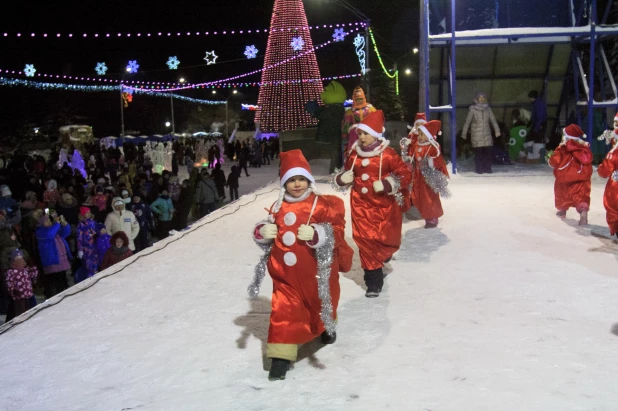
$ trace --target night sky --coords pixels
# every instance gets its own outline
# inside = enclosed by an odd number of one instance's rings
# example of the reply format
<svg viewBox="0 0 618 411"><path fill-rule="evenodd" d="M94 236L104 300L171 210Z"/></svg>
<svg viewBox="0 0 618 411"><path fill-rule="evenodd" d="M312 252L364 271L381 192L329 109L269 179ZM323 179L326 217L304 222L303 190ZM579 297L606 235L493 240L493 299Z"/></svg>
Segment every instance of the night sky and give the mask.
<svg viewBox="0 0 618 411"><path fill-rule="evenodd" d="M203 2L177 0L173 2L103 1L99 2L69 1L49 2L34 6L32 2L11 2L12 13L3 12L0 18L1 69L22 70L27 63L34 65L38 73L68 75L95 76L94 68L97 62L105 61L109 69L106 77L120 79L128 60L137 60L140 65L139 72L126 77L131 80L150 81L176 81L181 77L193 83L217 80L262 68L267 39L266 33L255 34L159 38L81 39L81 33L154 32L183 32L264 29L269 27L274 0L261 0L253 2L235 0ZM44 119L55 112L61 111L83 117L78 122L93 125L96 138L120 133L120 105L118 93L110 92L89 93L62 91L37 91L24 88L0 87L0 96L3 106L0 122L0 136L17 133L26 125L41 126ZM400 59L399 68L414 67L417 57L408 52L418 44L418 6L407 0L391 0L387 2L357 0L352 3L370 17L385 64L392 67L393 59ZM138 95L125 111L125 130L137 130L142 134L165 133L164 123L170 119L169 99L155 98ZM355 73L360 71L351 38L345 43L338 43L319 50L316 54L322 77ZM323 0L304 0L309 25L360 21L346 9ZM176 132L183 132L183 123L194 105L175 101ZM241 89L242 94L233 97L238 102L256 104L259 90L256 86ZM417 82L414 78L402 76L402 93L409 96L417 94ZM201 99L225 98L225 91L214 97L209 90L193 90L181 94ZM312 31L314 46L331 38L334 29ZM245 46L252 44L261 51L257 59L247 60L243 54ZM215 65L205 66L205 52L214 49L219 57ZM169 56L177 56L181 63L178 71L169 70L165 64ZM350 94L358 80L341 81ZM73 39L54 39L55 33L74 33ZM248 82L258 82L262 76L258 74L244 78ZM372 69L379 70L377 59L372 56ZM93 82L77 81L73 84L97 84ZM4 32L11 33L9 38L2 37ZM17 32L23 33L21 38L14 37ZM42 38L43 33L51 34L47 39ZM29 38L32 32L38 33L35 38Z"/></svg>

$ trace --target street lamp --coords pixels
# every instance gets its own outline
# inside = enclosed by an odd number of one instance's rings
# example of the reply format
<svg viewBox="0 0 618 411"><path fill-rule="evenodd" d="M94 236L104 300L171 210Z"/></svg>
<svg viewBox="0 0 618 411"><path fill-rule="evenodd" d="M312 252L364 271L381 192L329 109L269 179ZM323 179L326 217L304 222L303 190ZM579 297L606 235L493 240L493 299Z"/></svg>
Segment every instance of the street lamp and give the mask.
<svg viewBox="0 0 618 411"><path fill-rule="evenodd" d="M212 94L214 95L218 93L217 92L216 90L212 90Z"/></svg>
<svg viewBox="0 0 618 411"><path fill-rule="evenodd" d="M225 103L226 107L226 119L225 124L226 134L226 138L229 138L229 110L229 99L233 96L229 95L228 96ZM232 92L232 95L236 95L238 94L238 90L236 89L235 88Z"/></svg>
<svg viewBox="0 0 618 411"><path fill-rule="evenodd" d="M408 68L408 69L405 70L405 74L409 76L410 75L412 74L412 70Z"/></svg>
<svg viewBox="0 0 618 411"><path fill-rule="evenodd" d="M171 124L169 121L165 123L165 126L169 128Z"/></svg>
<svg viewBox="0 0 618 411"><path fill-rule="evenodd" d="M365 24L365 43L366 63L366 67L364 77L366 88L366 95L368 100L371 101L370 94L370 81L369 77L370 65L370 53L369 49L370 39L369 34L370 20L368 16L367 16L357 8L345 0L322 0L327 2L331 2L345 8L351 12L357 17L361 19Z"/></svg>
<svg viewBox="0 0 618 411"><path fill-rule="evenodd" d="M414 49L413 47L413 52L414 54L418 54L419 50L419 49L415 47Z"/></svg>

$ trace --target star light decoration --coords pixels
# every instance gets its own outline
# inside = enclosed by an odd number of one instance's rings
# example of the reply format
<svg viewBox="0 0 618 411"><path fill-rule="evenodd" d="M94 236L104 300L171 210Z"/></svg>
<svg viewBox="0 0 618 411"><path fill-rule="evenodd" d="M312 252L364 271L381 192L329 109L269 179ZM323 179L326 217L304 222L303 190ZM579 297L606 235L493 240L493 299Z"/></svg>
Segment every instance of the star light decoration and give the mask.
<svg viewBox="0 0 618 411"><path fill-rule="evenodd" d="M36 70L33 64L26 64L24 71L24 74L28 77L34 77Z"/></svg>
<svg viewBox="0 0 618 411"><path fill-rule="evenodd" d="M299 36L300 37L295 37L293 38L291 43L290 44L293 49L293 50L298 51L302 50L305 44L304 40Z"/></svg>
<svg viewBox="0 0 618 411"><path fill-rule="evenodd" d="M206 55L204 59L207 63L207 65L211 65L216 63L216 59L218 58L213 49L213 51L209 52L206 52Z"/></svg>
<svg viewBox="0 0 618 411"><path fill-rule="evenodd" d="M170 70L175 70L177 69L180 62L176 56L170 56L167 62L166 63Z"/></svg>
<svg viewBox="0 0 618 411"><path fill-rule="evenodd" d="M104 62L98 62L95 68L95 72L96 71L98 75L105 75L108 69L108 68Z"/></svg>
<svg viewBox="0 0 618 411"><path fill-rule="evenodd" d="M251 59L256 58L258 51L259 50L253 45L250 46L246 46L246 48L244 54L247 58L247 59Z"/></svg>
<svg viewBox="0 0 618 411"><path fill-rule="evenodd" d="M335 29L335 30L332 37L333 37L334 41L337 42L343 41L345 37L347 34L343 28L337 28L339 29Z"/></svg>
<svg viewBox="0 0 618 411"><path fill-rule="evenodd" d="M136 60L132 60L134 61L129 61L129 62L126 68L129 73L135 73L138 71L139 65L138 65Z"/></svg>

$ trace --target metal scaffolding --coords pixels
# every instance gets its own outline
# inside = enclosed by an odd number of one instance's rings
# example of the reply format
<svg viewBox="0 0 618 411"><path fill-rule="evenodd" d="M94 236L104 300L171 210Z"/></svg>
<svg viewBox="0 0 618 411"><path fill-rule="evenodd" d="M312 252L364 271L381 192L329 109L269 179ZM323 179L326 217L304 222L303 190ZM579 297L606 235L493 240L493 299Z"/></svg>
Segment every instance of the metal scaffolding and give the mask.
<svg viewBox="0 0 618 411"><path fill-rule="evenodd" d="M457 79L474 79L474 76L457 76L456 53L458 46L492 46L496 47L529 44L544 44L550 46L544 72L544 87L540 98L543 98L549 81L562 82L563 86L559 102L547 108L556 108L557 118L570 97L568 84L569 74L573 75L577 117L577 121L581 125L581 110L587 109L587 123L583 127L589 139L593 138L593 110L599 108L618 107L618 94L613 74L603 47L600 42L618 34L618 25L608 26L606 23L614 0L608 0L600 22L598 18L597 0L561 0L568 11L568 25L555 27L510 27L514 11L510 8L512 0L495 0L496 14L499 6L506 10L507 28L478 29L457 31L457 0L444 0L450 7L450 13L444 13L440 22L443 33L432 35L430 16L437 3L446 4L438 0L422 0L421 9L421 54L419 84L420 106L424 108L428 118L433 113L450 113L451 160L453 173L457 173L457 117L456 110L467 105L457 105ZM448 54L446 86L449 104L432 105L430 99L430 54L432 48L442 48L441 60ZM571 57L565 77L550 76L550 64L554 56L554 48L558 45L571 48ZM493 73L488 80L522 79L526 76L515 74L496 76L494 67ZM582 53L589 48L589 74L584 73ZM605 100L605 85L609 81L614 100ZM442 74L443 61L440 65L439 99L442 98L443 79ZM597 83L603 97L602 101L594 101ZM580 101L580 81L583 86L586 100ZM539 2L530 1L530 7L534 8ZM597 59L601 62L600 66L595 66ZM554 124L554 131L558 125L557 120Z"/></svg>

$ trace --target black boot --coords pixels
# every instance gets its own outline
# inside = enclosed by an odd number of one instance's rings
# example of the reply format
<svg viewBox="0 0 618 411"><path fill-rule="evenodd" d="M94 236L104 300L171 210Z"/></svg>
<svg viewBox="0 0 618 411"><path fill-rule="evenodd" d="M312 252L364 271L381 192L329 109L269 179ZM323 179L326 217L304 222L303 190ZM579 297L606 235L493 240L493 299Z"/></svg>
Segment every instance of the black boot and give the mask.
<svg viewBox="0 0 618 411"><path fill-rule="evenodd" d="M320 337L322 344L331 344L335 343L337 336L335 331L332 335L330 334L326 331L324 331L321 335Z"/></svg>
<svg viewBox="0 0 618 411"><path fill-rule="evenodd" d="M277 358L273 358L271 367L268 378L271 381L284 380L290 365L290 362L291 361Z"/></svg>
<svg viewBox="0 0 618 411"><path fill-rule="evenodd" d="M384 281L384 277L382 268L374 270L365 270L364 279L367 286L366 297L371 298L378 297L382 289Z"/></svg>

